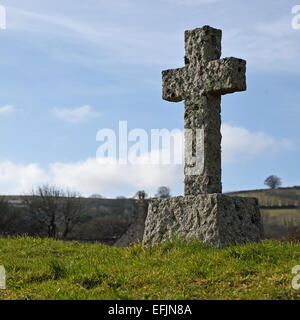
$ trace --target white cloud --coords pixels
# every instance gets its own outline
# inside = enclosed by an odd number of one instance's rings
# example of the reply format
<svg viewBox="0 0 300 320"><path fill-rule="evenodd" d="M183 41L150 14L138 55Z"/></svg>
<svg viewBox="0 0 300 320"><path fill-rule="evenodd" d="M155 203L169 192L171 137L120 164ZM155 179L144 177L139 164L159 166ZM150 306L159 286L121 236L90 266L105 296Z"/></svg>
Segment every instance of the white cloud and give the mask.
<svg viewBox="0 0 300 320"><path fill-rule="evenodd" d="M44 171L40 168L38 164L33 164L26 165L10 162L12 161L5 161L0 163L0 192L7 194L22 194L30 192L34 186L41 184L47 181L48 177Z"/></svg>
<svg viewBox="0 0 300 320"><path fill-rule="evenodd" d="M50 170L53 183L62 186L66 186L74 190L78 190L87 195L96 192L102 194L126 194L130 188L137 190L141 188L149 190L154 190L159 186L163 184L172 185L176 184L182 175L182 170L180 165L133 165L129 164L125 165L113 164L105 165L101 164L94 158L90 158L85 161L74 163L55 163L50 166Z"/></svg>
<svg viewBox="0 0 300 320"><path fill-rule="evenodd" d="M5 115L12 114L16 112L17 110L17 108L15 106L11 105L5 105L1 107L0 108L0 116Z"/></svg>
<svg viewBox="0 0 300 320"><path fill-rule="evenodd" d="M30 193L33 187L43 184L52 184L81 192L85 196L95 193L99 193L104 195L113 194L125 194L130 195L131 190L146 189L153 192L161 185L167 185L172 186L182 180L183 170L179 165L113 165L106 165L100 164L94 157L83 161L72 163L51 163L48 170L43 170L36 164L18 164L8 161L0 163L0 178L1 182L0 189L0 193L5 194L21 194Z"/></svg>
<svg viewBox="0 0 300 320"><path fill-rule="evenodd" d="M215 3L221 1L219 0L163 0L171 4L179 5L192 6L197 6L202 5Z"/></svg>
<svg viewBox="0 0 300 320"><path fill-rule="evenodd" d="M48 170L43 170L36 164L17 164L7 161L0 163L0 193L13 194L18 194L31 191L33 186L48 183L78 191L87 196L94 193L99 193L103 195L115 195L122 194L129 195L133 190L144 189L153 194L159 185L167 185L174 189L175 186L183 181L183 165L177 165L173 164L165 165L160 164L156 165L146 164L147 157L157 153L163 155L165 151L159 151L155 150L151 153L147 153L142 156L136 164L102 164L95 158L91 158L81 161L70 163L64 163L58 162L50 164ZM281 152L286 152L293 151L295 147L294 143L287 139L276 139L262 132L252 132L242 127L236 127L225 124L222 127L223 142L222 145L223 155L223 163L251 161L254 159L269 156L273 156Z"/></svg>
<svg viewBox="0 0 300 320"><path fill-rule="evenodd" d="M71 123L75 123L74 124L86 121L100 116L100 113L93 111L92 107L88 105L84 106L70 109L66 108L62 108L54 107L53 112L54 116L61 120Z"/></svg>
<svg viewBox="0 0 300 320"><path fill-rule="evenodd" d="M229 162L245 160L250 160L255 158L269 155L273 155L277 153L289 151L293 151L295 149L295 145L292 140L286 139L281 139L277 140L263 132L252 132L243 127L231 126L223 123L222 128L222 148L223 152L222 156L224 163Z"/></svg>

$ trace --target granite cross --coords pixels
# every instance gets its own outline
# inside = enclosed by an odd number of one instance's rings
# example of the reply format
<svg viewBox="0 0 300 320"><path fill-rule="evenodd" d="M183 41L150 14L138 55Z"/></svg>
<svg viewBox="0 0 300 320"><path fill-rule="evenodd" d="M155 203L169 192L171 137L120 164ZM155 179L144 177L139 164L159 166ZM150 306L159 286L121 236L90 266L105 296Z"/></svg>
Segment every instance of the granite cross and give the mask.
<svg viewBox="0 0 300 320"><path fill-rule="evenodd" d="M189 170L196 164L186 161L185 166L185 195L194 195L209 193L222 193L221 172L221 99L221 95L246 90L246 61L240 59L229 57L231 58L220 59L221 53L221 43L222 31L205 25L203 28L199 28L185 32L185 67L177 69L166 70L162 72L163 85L163 99L173 102L185 101L184 127L192 132L192 138L190 142L193 157L198 152L204 156L202 160L203 164L203 169L201 173L197 174L189 174ZM199 129L202 133L202 139L197 139ZM186 148L188 143L185 138L185 142Z"/></svg>

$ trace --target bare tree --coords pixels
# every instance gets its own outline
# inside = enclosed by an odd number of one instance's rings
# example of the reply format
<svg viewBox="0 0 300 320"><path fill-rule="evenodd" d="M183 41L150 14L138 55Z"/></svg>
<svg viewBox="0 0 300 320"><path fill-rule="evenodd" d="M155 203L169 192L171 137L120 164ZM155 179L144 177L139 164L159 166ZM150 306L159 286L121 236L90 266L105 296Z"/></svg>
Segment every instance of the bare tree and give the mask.
<svg viewBox="0 0 300 320"><path fill-rule="evenodd" d="M62 237L66 239L67 236L73 229L77 224L81 222L82 218L86 211L86 207L85 203L81 197L79 193L67 191L66 193L63 193L61 201L61 217L63 224L63 230Z"/></svg>
<svg viewBox="0 0 300 320"><path fill-rule="evenodd" d="M24 198L24 202L29 212L34 220L37 221L47 234L47 236L51 238L55 238L57 234L57 226L59 211L59 200L63 191L53 186L46 185L42 185L35 190L33 190L31 195Z"/></svg>
<svg viewBox="0 0 300 320"><path fill-rule="evenodd" d="M274 175L270 175L264 182L264 184L268 186L272 189L278 188L282 183L281 178L278 178L280 177Z"/></svg>
<svg viewBox="0 0 300 320"><path fill-rule="evenodd" d="M135 199L143 200L148 197L148 195L144 190L140 190L136 192L133 197Z"/></svg>
<svg viewBox="0 0 300 320"><path fill-rule="evenodd" d="M16 206L10 202L4 197L0 197L0 234L13 236L16 235L23 235L25 234L30 236L34 236L39 235L40 231L40 226L37 222L32 220L24 206Z"/></svg>
<svg viewBox="0 0 300 320"><path fill-rule="evenodd" d="M65 238L68 234L80 220L85 210L82 199L77 193L72 193L68 191L65 191L55 186L43 185L34 190L30 196L24 197L24 202L29 212L34 220L39 223L40 227L44 230L49 238L57 238L59 229L62 229L62 236Z"/></svg>
<svg viewBox="0 0 300 320"><path fill-rule="evenodd" d="M171 197L170 190L171 189L165 186L160 186L162 187L159 187L156 195L155 196L159 198L167 198Z"/></svg>
<svg viewBox="0 0 300 320"><path fill-rule="evenodd" d="M18 218L15 210L14 209L4 197L0 197L0 233L5 234L9 234L13 232L17 219Z"/></svg>

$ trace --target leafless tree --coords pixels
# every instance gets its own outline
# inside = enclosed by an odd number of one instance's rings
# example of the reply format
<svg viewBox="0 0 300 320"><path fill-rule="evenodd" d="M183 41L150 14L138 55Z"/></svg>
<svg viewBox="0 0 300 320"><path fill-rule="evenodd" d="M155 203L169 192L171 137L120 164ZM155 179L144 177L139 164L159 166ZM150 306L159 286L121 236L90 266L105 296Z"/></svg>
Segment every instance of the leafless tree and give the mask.
<svg viewBox="0 0 300 320"><path fill-rule="evenodd" d="M143 190L139 190L141 191L137 191L134 195L133 198L136 199L143 200L148 197L148 194Z"/></svg>
<svg viewBox="0 0 300 320"><path fill-rule="evenodd" d="M62 236L65 238L68 234L80 220L84 212L84 207L83 202L79 195L79 194L66 191L55 186L43 185L32 191L32 195L23 197L26 206L33 219L38 222L40 226L46 233L49 238L58 238L58 229L62 228Z"/></svg>
<svg viewBox="0 0 300 320"><path fill-rule="evenodd" d="M14 227L17 220L18 219L16 211L9 203L4 197L0 197L0 233L5 234L9 234L14 231Z"/></svg>
<svg viewBox="0 0 300 320"><path fill-rule="evenodd" d="M61 217L63 224L63 230L62 237L66 239L67 236L73 229L81 220L86 211L87 208L85 203L79 194L75 192L66 191L62 196L61 203Z"/></svg>
<svg viewBox="0 0 300 320"><path fill-rule="evenodd" d="M54 186L44 185L37 187L37 189L32 191L32 194L23 198L26 206L33 219L39 223L42 229L46 231L48 237L55 238L57 234L57 226L59 211L59 201L62 194L62 190Z"/></svg>

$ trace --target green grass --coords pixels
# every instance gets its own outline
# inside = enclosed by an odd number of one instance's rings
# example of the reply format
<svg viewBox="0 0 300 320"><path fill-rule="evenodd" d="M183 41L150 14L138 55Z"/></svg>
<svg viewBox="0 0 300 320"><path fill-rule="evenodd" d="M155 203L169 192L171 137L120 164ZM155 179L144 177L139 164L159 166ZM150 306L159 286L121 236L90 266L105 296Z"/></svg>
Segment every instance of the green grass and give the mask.
<svg viewBox="0 0 300 320"><path fill-rule="evenodd" d="M300 244L294 244L285 242L265 241L260 244L253 244L231 247L224 249L207 249L198 241L185 242L175 241L151 248L145 248L139 245L125 249L98 244L80 244L76 242L64 242L47 239L18 238L16 239L0 239L0 264L5 266L7 274L7 290L0 290L0 299L160 299L300 299L300 292L292 289L291 284L293 276L291 272L292 267L300 264Z"/></svg>

